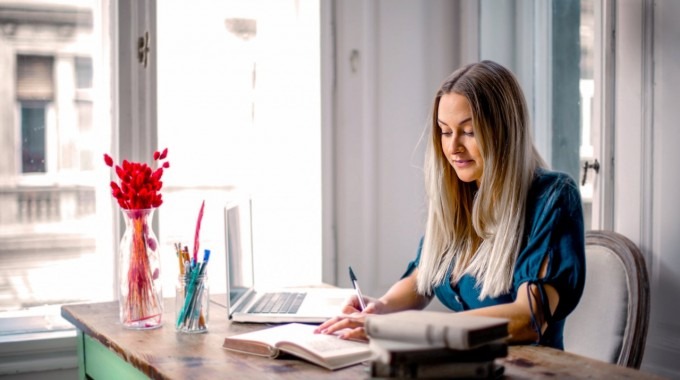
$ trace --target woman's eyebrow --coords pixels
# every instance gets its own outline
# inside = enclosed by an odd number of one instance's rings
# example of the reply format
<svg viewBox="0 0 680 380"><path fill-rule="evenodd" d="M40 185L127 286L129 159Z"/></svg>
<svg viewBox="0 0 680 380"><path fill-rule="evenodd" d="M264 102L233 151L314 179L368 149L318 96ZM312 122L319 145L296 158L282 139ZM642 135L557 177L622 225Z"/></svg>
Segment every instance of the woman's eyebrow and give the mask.
<svg viewBox="0 0 680 380"><path fill-rule="evenodd" d="M457 125L461 126L471 121L472 119L473 118L469 117L465 119L458 123L460 124Z"/></svg>
<svg viewBox="0 0 680 380"><path fill-rule="evenodd" d="M472 119L473 118L469 117L463 120L458 123L458 126L461 126L471 121ZM437 119L437 123L446 126L448 126L448 124L443 121L439 119Z"/></svg>

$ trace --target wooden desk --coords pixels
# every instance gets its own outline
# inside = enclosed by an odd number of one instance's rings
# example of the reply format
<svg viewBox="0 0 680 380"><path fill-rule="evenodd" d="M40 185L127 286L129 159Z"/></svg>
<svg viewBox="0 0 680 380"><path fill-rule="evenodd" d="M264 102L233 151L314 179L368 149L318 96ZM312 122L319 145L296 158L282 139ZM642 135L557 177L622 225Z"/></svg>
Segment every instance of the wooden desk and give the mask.
<svg viewBox="0 0 680 380"><path fill-rule="evenodd" d="M174 299L166 299L163 327L155 330L137 331L124 329L118 320L118 303L114 302L62 306L62 316L78 328L79 378L108 379L129 379L150 377L160 379L303 379L313 378L336 379L364 379L369 377L368 366L359 365L336 371L330 371L297 359L269 359L227 351L221 348L224 337L264 327L264 325L231 323L226 318L226 310L218 305L211 304L209 326L209 332L205 334L179 334L174 331ZM505 379L561 378L654 379L653 375L544 347L526 346L511 346L508 357L502 360L505 367Z"/></svg>

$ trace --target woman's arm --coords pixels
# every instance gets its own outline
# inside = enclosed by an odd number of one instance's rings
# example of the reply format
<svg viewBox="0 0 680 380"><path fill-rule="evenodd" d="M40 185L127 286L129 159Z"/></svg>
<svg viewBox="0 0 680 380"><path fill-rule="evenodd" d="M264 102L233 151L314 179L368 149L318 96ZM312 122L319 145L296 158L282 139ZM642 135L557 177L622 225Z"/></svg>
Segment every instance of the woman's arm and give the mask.
<svg viewBox="0 0 680 380"><path fill-rule="evenodd" d="M542 315L542 308L540 304L540 298L536 284L531 286L532 297L528 296L527 288L528 284L524 283L518 289L517 297L515 301L510 303L502 304L476 309L468 310L461 312L470 315L474 315L505 318L509 320L509 326L510 342L514 343L535 342L538 338L537 332L533 329L531 311L533 309L536 320L540 323L543 332L547 327L546 317ZM554 313L559 301L559 295L555 289L551 286L546 284L544 288L550 307L551 314Z"/></svg>
<svg viewBox="0 0 680 380"><path fill-rule="evenodd" d="M416 296L412 297L403 297L410 292L404 291L410 288L408 277L394 284L390 289L378 302L367 305L365 313L354 312L333 318L318 327L315 331L330 334L343 329L349 329L340 337L348 339L368 340L364 328L365 317L367 313L389 313L409 309L423 309L429 301L428 297L421 296L414 292ZM533 309L536 320L540 321L543 332L547 326L546 318L542 314L542 308L539 303L540 297L536 286L531 284L531 292L533 296L530 298L527 293L528 284L524 283L519 288L516 300L510 303L502 304L459 312L474 315L505 318L509 320L509 326L510 342L515 343L534 342L538 339L537 332L533 329L531 311ZM553 314L559 301L559 295L553 287L546 284L544 288L550 306L550 310ZM531 299L531 308L529 304Z"/></svg>
<svg viewBox="0 0 680 380"><path fill-rule="evenodd" d="M429 303L432 298L418 293L417 288L416 281L418 269L416 267L410 275L395 283L378 301L380 308L375 312L381 314L411 309L424 309Z"/></svg>
<svg viewBox="0 0 680 380"><path fill-rule="evenodd" d="M527 291L528 283L524 283L518 287L517 298L511 303L502 304L476 309L469 310L461 312L471 315L475 315L505 318L509 320L509 326L510 342L517 343L537 341L538 335L533 326L531 313L533 309L535 320L540 323L542 333L547 327L547 318L543 314L544 309L540 303L541 298L538 289L536 285L531 285L531 298ZM553 315L559 302L559 294L553 286L545 284L543 286L549 306L550 313ZM546 256L541 266L538 277L543 279L546 275L549 258Z"/></svg>
<svg viewBox="0 0 680 380"><path fill-rule="evenodd" d="M347 314L330 319L318 327L315 331L329 334L344 329L348 329L341 337L347 339L367 340L368 338L363 327L366 314L375 313L379 314L390 313L410 309L423 309L429 302L431 298L418 294L416 290L417 267L413 273L396 283L379 299L369 303L363 313L359 311L356 296L342 311ZM513 302L460 312L475 315L505 318L509 320L509 327L510 341L514 343L531 342L537 341L538 337L532 322L532 311L543 332L547 327L547 318L543 314L543 308L540 304L540 295L536 285L531 285L531 298L527 291L528 283L524 283L518 288L517 297ZM559 302L559 295L555 288L547 284L543 284L544 289L549 306L550 313L553 314ZM543 278L547 270L548 258L547 256L541 267L538 277Z"/></svg>

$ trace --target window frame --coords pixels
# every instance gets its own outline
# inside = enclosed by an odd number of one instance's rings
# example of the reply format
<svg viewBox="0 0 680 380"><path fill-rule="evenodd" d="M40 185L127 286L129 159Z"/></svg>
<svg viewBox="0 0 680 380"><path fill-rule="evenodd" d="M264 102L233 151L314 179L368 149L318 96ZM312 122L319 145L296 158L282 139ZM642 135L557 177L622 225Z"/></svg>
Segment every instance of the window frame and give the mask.
<svg viewBox="0 0 680 380"><path fill-rule="evenodd" d="M112 154L137 159L151 156L156 147L156 106L155 102L156 80L156 68L154 56L154 38L151 38L151 57L145 69L138 64L136 52L137 36L142 35L141 31L149 31L150 35L155 36L155 0L101 0L97 3L110 16L101 20L101 28L98 32L112 37L111 46L104 46L102 50L103 61L97 67L109 67L110 83L100 84L109 95L106 99L96 99L102 103L97 107L99 120L112 126ZM77 339L75 327L66 329L60 328L50 331L0 336L0 360L3 364L0 375L42 372L46 379L55 371L74 370L78 368ZM102 203L97 207L112 217L116 217L119 223L114 223L111 236L117 236L124 227L120 214L114 212L114 204L109 197L98 196ZM113 252L117 252L117 240L112 238L103 243L111 246ZM25 317L15 317L22 319L30 324L32 319ZM118 276L113 276L115 283ZM114 290L119 287L114 283Z"/></svg>

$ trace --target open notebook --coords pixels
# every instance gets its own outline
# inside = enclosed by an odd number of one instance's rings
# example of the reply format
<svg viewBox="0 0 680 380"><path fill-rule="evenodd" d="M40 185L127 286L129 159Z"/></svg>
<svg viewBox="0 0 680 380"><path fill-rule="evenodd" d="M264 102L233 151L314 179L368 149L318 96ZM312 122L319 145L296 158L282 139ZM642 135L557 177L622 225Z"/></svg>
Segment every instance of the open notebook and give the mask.
<svg viewBox="0 0 680 380"><path fill-rule="evenodd" d="M343 288L292 288L263 290L256 290L254 283L254 263L251 216L251 199L247 196L239 196L225 206L225 231L227 276L227 310L229 319L239 322L272 323L300 322L311 323L320 323L341 313L341 308L344 303L353 293L353 289ZM293 263L296 258L290 258Z"/></svg>

